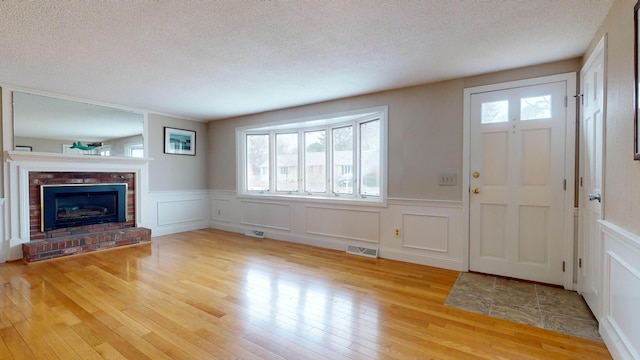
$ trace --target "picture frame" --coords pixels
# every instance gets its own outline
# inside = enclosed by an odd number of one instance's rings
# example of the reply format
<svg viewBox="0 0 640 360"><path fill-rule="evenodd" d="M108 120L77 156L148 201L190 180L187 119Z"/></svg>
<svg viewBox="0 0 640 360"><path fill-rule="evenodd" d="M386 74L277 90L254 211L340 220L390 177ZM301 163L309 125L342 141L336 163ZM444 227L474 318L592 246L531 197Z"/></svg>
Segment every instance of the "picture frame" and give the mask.
<svg viewBox="0 0 640 360"><path fill-rule="evenodd" d="M32 152L32 146L16 145L14 150L16 151L27 152Z"/></svg>
<svg viewBox="0 0 640 360"><path fill-rule="evenodd" d="M634 80L634 160L640 160L640 146L639 142L640 138L639 115L640 99L639 83L640 79L640 70L639 57L638 53L640 49L640 28L639 24L640 18L640 0L639 0L634 7Z"/></svg>
<svg viewBox="0 0 640 360"><path fill-rule="evenodd" d="M168 127L164 127L164 153L169 154L187 155L196 156L196 131Z"/></svg>

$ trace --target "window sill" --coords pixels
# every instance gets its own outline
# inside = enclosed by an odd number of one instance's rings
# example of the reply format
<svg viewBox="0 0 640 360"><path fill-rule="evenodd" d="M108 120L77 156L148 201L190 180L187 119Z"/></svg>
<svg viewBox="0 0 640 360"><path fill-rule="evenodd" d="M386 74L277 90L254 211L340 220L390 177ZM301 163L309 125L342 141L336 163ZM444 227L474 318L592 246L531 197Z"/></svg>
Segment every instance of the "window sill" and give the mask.
<svg viewBox="0 0 640 360"><path fill-rule="evenodd" d="M270 193L266 194L250 193L238 193L237 195L238 199L255 200L282 201L295 202L305 202L347 205L380 207L387 207L386 197L367 197L358 199L351 196L347 197L348 195L331 197L324 197L309 195L302 195L274 194Z"/></svg>

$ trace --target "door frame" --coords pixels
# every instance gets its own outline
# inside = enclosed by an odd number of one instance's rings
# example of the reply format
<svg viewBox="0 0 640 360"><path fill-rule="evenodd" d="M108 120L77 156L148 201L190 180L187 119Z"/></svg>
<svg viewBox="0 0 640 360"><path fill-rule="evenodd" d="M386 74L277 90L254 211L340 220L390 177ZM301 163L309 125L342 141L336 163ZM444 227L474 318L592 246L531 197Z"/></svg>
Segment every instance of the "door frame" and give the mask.
<svg viewBox="0 0 640 360"><path fill-rule="evenodd" d="M518 87L522 87L552 82L566 81L567 85L566 110L567 119L565 133L565 169L566 189L564 197L564 227L563 252L562 256L565 262L564 283L565 289L574 290L574 239L576 218L575 193L576 130L577 120L576 111L577 99L572 95L577 94L577 72L560 74L479 86L464 89L463 106L463 149L462 188L463 221L464 225L463 234L463 271L469 271L470 253L470 198L469 193L470 185L470 143L471 95L479 93L501 90Z"/></svg>

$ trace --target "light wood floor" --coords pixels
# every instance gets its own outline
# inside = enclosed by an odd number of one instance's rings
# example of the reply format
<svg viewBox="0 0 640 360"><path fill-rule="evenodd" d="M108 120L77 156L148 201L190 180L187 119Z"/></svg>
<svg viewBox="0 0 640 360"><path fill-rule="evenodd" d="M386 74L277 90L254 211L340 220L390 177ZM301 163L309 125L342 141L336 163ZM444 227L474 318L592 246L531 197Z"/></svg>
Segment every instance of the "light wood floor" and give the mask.
<svg viewBox="0 0 640 360"><path fill-rule="evenodd" d="M603 344L525 325L517 324L444 306L444 302L457 276L457 272L381 259L370 259L334 251L269 240L256 239L214 230L202 230L154 238L152 244L58 259L29 265L17 262L0 265L0 359L340 359L436 359L499 358L514 359L611 358Z"/></svg>

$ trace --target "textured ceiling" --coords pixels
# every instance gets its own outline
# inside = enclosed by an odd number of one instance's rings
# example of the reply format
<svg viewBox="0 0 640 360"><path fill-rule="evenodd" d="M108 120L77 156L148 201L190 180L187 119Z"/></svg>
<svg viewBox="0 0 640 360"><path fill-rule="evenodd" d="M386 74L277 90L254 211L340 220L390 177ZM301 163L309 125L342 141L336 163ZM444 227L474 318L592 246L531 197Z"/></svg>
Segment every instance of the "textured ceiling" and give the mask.
<svg viewBox="0 0 640 360"><path fill-rule="evenodd" d="M372 1L367 0L313 1L21 1L0 1L0 83L122 105L201 120L211 120L299 105L581 56L607 13L612 0L476 0Z"/></svg>

